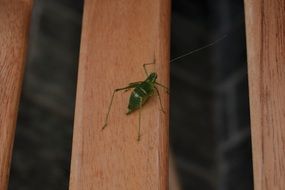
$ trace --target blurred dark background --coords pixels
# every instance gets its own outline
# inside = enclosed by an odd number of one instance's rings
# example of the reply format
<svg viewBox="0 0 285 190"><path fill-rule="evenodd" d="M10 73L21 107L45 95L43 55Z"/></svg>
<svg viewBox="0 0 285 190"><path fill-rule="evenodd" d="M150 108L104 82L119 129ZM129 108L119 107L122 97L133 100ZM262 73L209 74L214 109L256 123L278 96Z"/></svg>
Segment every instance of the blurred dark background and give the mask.
<svg viewBox="0 0 285 190"><path fill-rule="evenodd" d="M172 12L171 57L176 57L210 43L220 38L226 34L224 38L212 46L175 62L171 63L171 96L170 141L180 182L183 190L253 190L252 172L247 77L245 39L243 0L172 0ZM29 52L18 120L9 187L10 190L63 190L68 188L75 97L77 73L83 6L83 0L35 0L30 36Z"/></svg>

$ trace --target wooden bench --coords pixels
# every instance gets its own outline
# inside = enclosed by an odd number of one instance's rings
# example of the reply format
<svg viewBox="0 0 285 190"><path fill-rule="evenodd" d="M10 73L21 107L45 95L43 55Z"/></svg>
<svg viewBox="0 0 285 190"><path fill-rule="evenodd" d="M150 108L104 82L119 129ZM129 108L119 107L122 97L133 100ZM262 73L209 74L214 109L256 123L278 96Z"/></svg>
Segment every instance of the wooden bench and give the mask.
<svg viewBox="0 0 285 190"><path fill-rule="evenodd" d="M114 89L145 78L142 63L152 62L155 56L156 64L149 70L155 70L158 74L158 80L162 83L167 85L169 80L169 36L170 0L146 0L142 1L130 0L85 0L77 95L71 168L70 189L76 190L93 189L159 189L164 190L168 188L168 95L161 92L163 104L167 112L163 114L160 110L159 100L155 97L142 109L142 138L141 142L136 141L138 118L138 112L124 118L122 113L127 105L121 93L117 95L111 112L109 125L103 132L101 131L111 94ZM284 52L285 46L285 2L276 0L250 0L245 2L249 72L249 80L251 111L254 169L255 190L285 190L285 176L284 172L285 158L285 131L284 127L285 119L285 56ZM9 173L20 93L21 89L27 45L29 23L32 9L32 0L0 0L0 148L0 190L6 190L8 185Z"/></svg>

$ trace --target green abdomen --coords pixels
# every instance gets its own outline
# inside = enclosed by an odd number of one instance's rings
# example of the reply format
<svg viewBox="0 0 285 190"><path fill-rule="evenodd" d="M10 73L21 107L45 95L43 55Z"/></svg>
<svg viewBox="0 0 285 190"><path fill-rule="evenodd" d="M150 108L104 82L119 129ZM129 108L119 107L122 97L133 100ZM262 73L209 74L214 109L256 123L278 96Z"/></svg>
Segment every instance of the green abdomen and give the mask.
<svg viewBox="0 0 285 190"><path fill-rule="evenodd" d="M141 84L132 91L129 101L128 110L127 114L129 114L133 111L139 108L144 105L149 98L149 97L153 95L153 85L149 83L145 82L144 82Z"/></svg>

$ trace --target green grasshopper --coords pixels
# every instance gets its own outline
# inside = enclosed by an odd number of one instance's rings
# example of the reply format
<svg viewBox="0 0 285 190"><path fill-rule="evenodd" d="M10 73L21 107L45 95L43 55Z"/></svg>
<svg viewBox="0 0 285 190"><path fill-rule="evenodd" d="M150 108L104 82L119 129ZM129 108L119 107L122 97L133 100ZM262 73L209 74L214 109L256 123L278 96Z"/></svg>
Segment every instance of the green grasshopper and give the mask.
<svg viewBox="0 0 285 190"><path fill-rule="evenodd" d="M158 85L166 90L168 94L168 88L160 83L156 82L157 78L157 73L155 72L148 74L146 67L148 65L155 64L155 57L154 55L154 60L152 63L148 63L144 64L143 65L144 70L147 77L144 81L140 81L131 83L130 82L128 86L122 88L118 88L114 90L112 95L107 114L105 119L105 123L101 130L104 130L107 126L107 124L109 116L115 93L119 91L125 90L126 91L132 89L134 89L133 90L129 99L128 110L127 115L131 114L133 112L138 109L139 111L139 123L138 130L137 141L140 141L141 134L140 130L141 122L141 109L142 107L147 101L151 97L155 94L155 92L158 94L161 110L164 114L165 112L163 108L159 91L157 88ZM173 59L169 62L171 63L187 56L214 45L216 43L220 41L226 37L226 35L224 35L224 36L213 42L209 44L194 50L190 51L187 53Z"/></svg>
<svg viewBox="0 0 285 190"><path fill-rule="evenodd" d="M155 64L155 57L153 63L149 63L143 64L143 66L144 70L147 77L144 81L140 81L131 83L130 82L128 86L121 88L115 89L113 92L111 100L105 120L105 123L102 129L102 130L106 128L109 116L109 115L113 101L114 96L116 92L124 90L126 91L132 89L134 89L133 90L129 99L128 110L127 115L131 114L133 112L138 109L139 111L139 121L138 132L137 141L140 141L141 133L140 134L141 118L141 109L142 107L147 101L151 97L155 94L155 91L158 95L161 109L161 111L165 113L164 109L163 108L159 91L156 86L159 86L166 89L168 93L168 88L165 86L157 82L157 73L155 72L148 74L146 67L148 65Z"/></svg>

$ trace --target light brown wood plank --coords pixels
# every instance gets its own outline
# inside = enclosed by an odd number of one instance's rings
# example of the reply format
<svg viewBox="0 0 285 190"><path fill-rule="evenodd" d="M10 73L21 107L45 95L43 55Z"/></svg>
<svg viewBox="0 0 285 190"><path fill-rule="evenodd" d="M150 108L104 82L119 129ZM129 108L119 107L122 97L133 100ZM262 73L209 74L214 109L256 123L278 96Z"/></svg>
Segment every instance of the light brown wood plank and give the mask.
<svg viewBox="0 0 285 190"><path fill-rule="evenodd" d="M115 97L108 126L105 130L101 131L113 90L117 88L126 86L131 82L144 80L146 76L142 68L143 63L152 62L155 55L156 65L148 70L158 72L158 81L168 86L169 74L169 40L170 0L146 0L142 1L132 0L85 0L83 25L76 107L76 111L73 142L70 190L89 190L93 189L104 190L114 189L119 190L162 190L168 189L168 95L161 89L162 102L167 113L163 114L160 110L158 97L154 96L142 109L142 123L141 127L142 133L141 141L137 143L138 117L138 112L125 116L130 92L119 92Z"/></svg>
<svg viewBox="0 0 285 190"><path fill-rule="evenodd" d="M27 47L27 43L28 31L32 6L32 0L0 0L0 189L3 190L7 189L12 151L16 124L19 100L20 93L24 68L25 55Z"/></svg>
<svg viewBox="0 0 285 190"><path fill-rule="evenodd" d="M285 190L285 97L285 10L285 1L281 0L249 0L245 1L246 23L248 58L249 80L251 118L253 152L254 174L254 178L255 190Z"/></svg>

